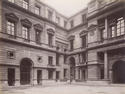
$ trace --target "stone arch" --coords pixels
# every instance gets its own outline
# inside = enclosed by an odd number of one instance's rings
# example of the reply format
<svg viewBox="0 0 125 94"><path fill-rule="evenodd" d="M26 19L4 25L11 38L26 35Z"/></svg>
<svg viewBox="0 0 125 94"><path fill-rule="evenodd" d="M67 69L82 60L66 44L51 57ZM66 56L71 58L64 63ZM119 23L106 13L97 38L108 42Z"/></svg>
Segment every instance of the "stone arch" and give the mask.
<svg viewBox="0 0 125 94"><path fill-rule="evenodd" d="M119 60L115 62L112 67L112 73L113 71L112 77L113 83L124 83L125 85L125 61L121 60Z"/></svg>
<svg viewBox="0 0 125 94"><path fill-rule="evenodd" d="M20 84L23 85L27 84L31 84L32 78L32 73L33 61L29 58L23 58L20 63Z"/></svg>

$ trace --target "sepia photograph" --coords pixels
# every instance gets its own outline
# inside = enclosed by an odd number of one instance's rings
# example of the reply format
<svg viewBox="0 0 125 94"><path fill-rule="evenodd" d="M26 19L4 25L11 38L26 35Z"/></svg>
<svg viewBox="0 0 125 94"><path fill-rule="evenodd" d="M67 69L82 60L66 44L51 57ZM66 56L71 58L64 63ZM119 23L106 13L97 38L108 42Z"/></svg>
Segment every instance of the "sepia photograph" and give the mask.
<svg viewBox="0 0 125 94"><path fill-rule="evenodd" d="M125 0L0 0L0 94L125 94Z"/></svg>

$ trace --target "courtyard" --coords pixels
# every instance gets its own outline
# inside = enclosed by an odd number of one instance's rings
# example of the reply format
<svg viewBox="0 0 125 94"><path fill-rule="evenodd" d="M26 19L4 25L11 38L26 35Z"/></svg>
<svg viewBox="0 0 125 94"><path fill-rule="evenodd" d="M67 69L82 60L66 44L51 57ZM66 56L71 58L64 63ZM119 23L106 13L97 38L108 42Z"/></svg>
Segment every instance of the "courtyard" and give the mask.
<svg viewBox="0 0 125 94"><path fill-rule="evenodd" d="M76 84L62 84L64 85L59 85L43 86L35 86L31 87L33 86L16 87L12 87L7 89L1 90L1 93L0 94L125 94L125 85L82 85L78 84L80 85Z"/></svg>

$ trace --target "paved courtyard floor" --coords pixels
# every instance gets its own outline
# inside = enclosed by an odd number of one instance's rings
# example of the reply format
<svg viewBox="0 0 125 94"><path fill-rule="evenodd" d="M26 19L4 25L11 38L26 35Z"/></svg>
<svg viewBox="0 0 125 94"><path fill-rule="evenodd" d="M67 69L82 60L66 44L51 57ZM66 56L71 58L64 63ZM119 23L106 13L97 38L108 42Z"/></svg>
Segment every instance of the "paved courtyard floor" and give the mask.
<svg viewBox="0 0 125 94"><path fill-rule="evenodd" d="M1 94L125 94L125 87L123 86L97 86L89 85L91 86L87 85L89 86L85 85L71 85L67 84L69 85L63 85L47 86L38 86L23 88L14 88L6 90L2 90L0 93Z"/></svg>

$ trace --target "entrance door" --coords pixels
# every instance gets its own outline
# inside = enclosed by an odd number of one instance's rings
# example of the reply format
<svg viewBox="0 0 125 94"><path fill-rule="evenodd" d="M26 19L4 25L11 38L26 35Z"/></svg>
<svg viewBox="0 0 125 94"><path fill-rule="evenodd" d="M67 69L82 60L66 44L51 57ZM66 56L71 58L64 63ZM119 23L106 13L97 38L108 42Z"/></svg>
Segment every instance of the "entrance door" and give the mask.
<svg viewBox="0 0 125 94"><path fill-rule="evenodd" d="M37 70L37 83L40 84L41 84L42 80L42 70Z"/></svg>
<svg viewBox="0 0 125 94"><path fill-rule="evenodd" d="M82 74L81 72L82 78L80 79L85 80L85 70L82 70Z"/></svg>
<svg viewBox="0 0 125 94"><path fill-rule="evenodd" d="M27 59L23 59L20 66L20 82L22 85L29 84L30 84L31 80L31 71L32 65L31 60Z"/></svg>
<svg viewBox="0 0 125 94"><path fill-rule="evenodd" d="M8 85L10 86L14 86L15 82L15 69L11 68L9 68L8 71Z"/></svg>
<svg viewBox="0 0 125 94"><path fill-rule="evenodd" d="M59 71L56 71L56 80L59 80Z"/></svg>
<svg viewBox="0 0 125 94"><path fill-rule="evenodd" d="M125 61L117 61L113 66L113 82L116 83L120 83L120 84L124 83L125 85Z"/></svg>

